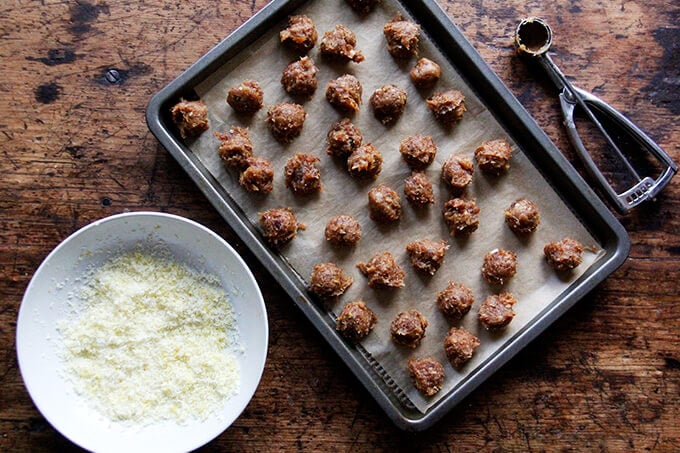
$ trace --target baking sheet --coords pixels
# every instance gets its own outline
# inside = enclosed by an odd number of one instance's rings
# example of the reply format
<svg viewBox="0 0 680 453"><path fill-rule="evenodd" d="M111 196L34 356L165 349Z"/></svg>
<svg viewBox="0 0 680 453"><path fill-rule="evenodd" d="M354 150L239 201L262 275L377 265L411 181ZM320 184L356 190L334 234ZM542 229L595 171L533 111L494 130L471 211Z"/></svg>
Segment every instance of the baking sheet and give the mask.
<svg viewBox="0 0 680 453"><path fill-rule="evenodd" d="M265 105L301 100L290 97L280 85L281 70L297 56L280 46L277 33L285 26L285 20L195 88L209 108L211 129L188 146L242 208L249 221L258 224L258 213L273 207L291 207L307 228L281 253L301 276L307 280L315 263L333 261L354 277L355 283L331 310L337 314L345 302L361 297L378 314L378 325L362 343L422 413L456 386L483 361L498 352L518 330L530 325L531 321L603 254L598 244L516 145L509 173L499 178L489 178L477 171L467 195L476 199L481 209L479 229L467 240L450 238L440 213L442 204L451 197L440 181L441 164L451 152L472 156L473 150L483 141L508 136L445 58L423 35L419 53L442 65L442 78L433 90L456 88L465 93L467 110L462 123L449 130L434 121L423 100L431 93L414 89L407 72L416 60L404 64L393 59L387 52L381 27L400 9L398 4L384 1L367 17L356 16L342 1L305 3L298 11L312 17L320 36L340 22L354 31L367 60L360 64L330 65L319 59L318 45L309 53L319 68L319 88L313 98L304 103L308 116L302 135L289 145L281 145L272 138L265 125L266 107L250 119L235 115L225 101L227 89L249 78L257 80L265 91ZM365 142L372 142L384 157L383 170L375 181L357 181L348 176L343 162L326 155L326 132L341 116L324 100L325 83L347 72L356 75L364 87L364 106L352 120L362 131ZM366 192L381 182L403 194L403 179L411 173L398 152L400 140L415 133L431 135L440 148L435 161L426 171L435 184L435 205L417 212L403 199L403 217L396 225L376 225L368 216ZM503 288L517 296L516 317L502 333L490 334L478 324L476 313L484 298L495 290L484 282L479 271L484 253L498 247L514 250L518 256L518 274ZM273 193L264 196L247 193L238 185L238 175L224 168L217 155L218 140L211 134L215 131L225 132L233 125L249 126L255 154L271 160L276 173ZM482 343L472 360L460 370L452 368L446 359L442 343L450 324L436 311L436 293L445 288L450 278L473 287L476 303L460 324L478 336ZM296 151L319 156L324 190L316 196L302 198L294 196L283 184L283 166ZM405 288L393 291L371 290L355 265L382 250L390 250L407 272ZM595 249L585 254L583 264L567 278L557 276L543 261L542 245L568 235ZM430 279L412 270L404 249L408 242L422 238L447 239L451 246L441 269ZM446 368L445 388L434 397L425 400L413 387L405 364L410 356L435 356ZM390 82L407 90L408 104L402 117L393 127L385 127L374 118L367 100L375 89ZM399 311L416 307L429 321L426 338L416 350L394 345L389 338L389 324ZM516 237L503 223L503 209L518 197L526 197L539 204L542 222L537 232L526 238ZM355 249L332 249L322 237L327 219L342 212L358 217L363 229L363 239Z"/></svg>

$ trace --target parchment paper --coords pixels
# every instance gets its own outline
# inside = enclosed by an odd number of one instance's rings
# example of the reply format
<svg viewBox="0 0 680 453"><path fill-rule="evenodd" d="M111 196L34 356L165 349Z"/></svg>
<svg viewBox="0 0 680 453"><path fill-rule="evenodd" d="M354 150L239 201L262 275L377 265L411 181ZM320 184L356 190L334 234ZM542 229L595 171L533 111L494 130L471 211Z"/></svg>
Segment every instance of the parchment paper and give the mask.
<svg viewBox="0 0 680 453"><path fill-rule="evenodd" d="M266 105L301 100L291 98L280 85L281 70L298 56L281 47L277 33L286 26L285 20L196 88L199 95L208 106L211 129L190 144L192 150L239 204L251 222L258 225L258 213L274 207L291 207L307 228L281 252L297 272L307 279L316 263L333 261L354 277L354 283L332 310L336 315L346 302L362 297L379 318L375 330L361 343L391 376L419 410L423 412L460 383L464 377L501 348L517 331L526 326L602 254L587 251L582 265L565 279L557 276L546 264L542 252L543 244L570 236L598 250L598 244L516 145L509 172L498 178L487 177L477 170L467 196L475 198L481 208L480 227L468 240L449 238L440 210L450 195L440 181L441 164L453 152L472 157L474 149L485 140L508 136L455 70L428 39L425 30L421 37L420 53L442 65L442 78L431 92L414 89L408 72L417 59L405 63L396 61L387 53L382 28L400 6L385 0L365 19L353 13L343 1L309 1L298 10L314 20L320 37L337 24L345 24L357 34L358 47L367 57L361 64L331 65L321 60L317 46L309 53L319 68L319 87L315 95L304 103L308 116L301 136L285 147L275 142L265 125ZM343 162L326 155L326 134L333 123L343 117L324 100L326 82L346 72L355 74L364 86L363 105L352 121L362 130L364 141L373 143L384 155L383 169L376 181L359 182L349 177ZM271 160L276 172L273 192L266 196L249 194L239 187L237 174L224 168L217 155L218 142L212 132L225 132L233 125L249 126L255 154ZM478 306L495 290L484 282L479 272L484 254L495 248L511 249L518 255L518 273L504 288L519 300L515 307L516 317L501 334L489 334L477 321ZM444 289L451 278L473 287L476 301L470 313L459 323L480 338L481 344L468 364L459 370L450 367L443 350L443 340L450 326L436 308L436 293ZM403 197L403 180L411 173L398 152L400 140L416 133L431 135L440 148L435 161L427 171L435 186L435 205L416 212ZM319 156L324 191L312 197L298 198L284 186L283 169L286 162L296 151ZM371 290L355 265L382 250L390 250L407 272L405 288L392 291ZM422 277L411 268L405 249L407 242L424 238L448 238L450 246L444 265L433 278ZM433 398L424 399L413 386L406 365L409 357L435 356L446 368L445 387ZM467 110L461 123L449 130L436 123L424 102L432 91L441 91L453 87L465 93ZM393 127L386 127L374 118L368 100L374 90L389 82L407 90L408 102L404 114ZM390 341L389 324L401 310L416 308L430 321L425 338L417 350L398 346ZM403 218L391 226L378 225L368 217L367 191L382 182L402 194ZM541 210L541 225L534 234L520 239L504 224L503 209L520 196L534 200ZM249 78L259 81L265 93L265 107L251 119L236 116L225 100L228 89ZM342 213L357 216L363 228L363 237L356 248L338 250L329 246L322 235L329 217Z"/></svg>

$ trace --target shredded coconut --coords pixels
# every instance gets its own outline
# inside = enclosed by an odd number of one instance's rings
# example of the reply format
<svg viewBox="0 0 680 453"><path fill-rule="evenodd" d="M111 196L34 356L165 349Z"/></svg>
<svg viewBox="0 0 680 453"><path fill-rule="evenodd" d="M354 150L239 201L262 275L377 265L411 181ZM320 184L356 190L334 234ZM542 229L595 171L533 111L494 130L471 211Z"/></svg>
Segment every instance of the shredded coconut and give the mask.
<svg viewBox="0 0 680 453"><path fill-rule="evenodd" d="M113 421L150 423L163 420L185 422L190 419L205 419L223 406L226 399L238 392L240 375L238 363L232 351L237 348L238 334L232 306L217 277L198 273L171 259L140 251L133 251L118 256L96 271L80 293L78 312L58 324L63 342L63 358L67 378L73 382L76 393L85 397L94 408Z"/></svg>

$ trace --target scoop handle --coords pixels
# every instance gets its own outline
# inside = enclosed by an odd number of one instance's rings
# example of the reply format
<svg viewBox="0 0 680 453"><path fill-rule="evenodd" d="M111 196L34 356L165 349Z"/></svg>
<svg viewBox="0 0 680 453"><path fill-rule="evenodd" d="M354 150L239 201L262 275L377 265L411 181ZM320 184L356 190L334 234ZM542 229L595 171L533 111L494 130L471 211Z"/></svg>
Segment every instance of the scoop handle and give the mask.
<svg viewBox="0 0 680 453"><path fill-rule="evenodd" d="M597 97L577 87L571 85L567 87L563 86L560 95L560 102L565 122L565 126L570 140L590 177L599 185L607 199L621 214L625 214L632 208L649 199L653 199L669 182L678 169L677 165L664 150L659 147L655 142L631 121L611 106ZM653 154L665 167L659 177L655 180L650 177L642 178L632 187L621 193L615 191L600 171L585 147L576 128L574 117L577 104L579 100L587 108L596 110L618 126L634 142L643 149ZM576 95L577 99L573 96L572 92Z"/></svg>

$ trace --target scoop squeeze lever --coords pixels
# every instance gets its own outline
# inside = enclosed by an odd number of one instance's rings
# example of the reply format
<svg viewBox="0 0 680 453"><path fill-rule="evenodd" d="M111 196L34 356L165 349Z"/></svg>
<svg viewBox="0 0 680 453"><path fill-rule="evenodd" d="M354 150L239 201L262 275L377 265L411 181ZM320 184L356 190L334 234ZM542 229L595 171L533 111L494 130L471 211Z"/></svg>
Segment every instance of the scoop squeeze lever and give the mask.
<svg viewBox="0 0 680 453"><path fill-rule="evenodd" d="M604 195L620 214L624 214L634 207L647 200L652 199L667 185L678 169L677 165L664 150L659 147L651 138L621 113L594 95L572 85L547 53L552 43L552 31L546 22L539 18L530 18L522 19L515 32L515 43L518 54L535 59L547 73L550 79L561 92L559 98L568 136L588 174L601 188ZM576 128L575 113L577 107L581 109L585 116L603 136L606 142L636 182L632 187L620 193L614 189L596 165L586 148ZM639 147L639 151L646 151L656 158L664 168L656 179L649 176L641 177L622 152L614 137L619 140L623 138ZM607 124L617 128L618 134L608 131L596 115L606 120Z"/></svg>

